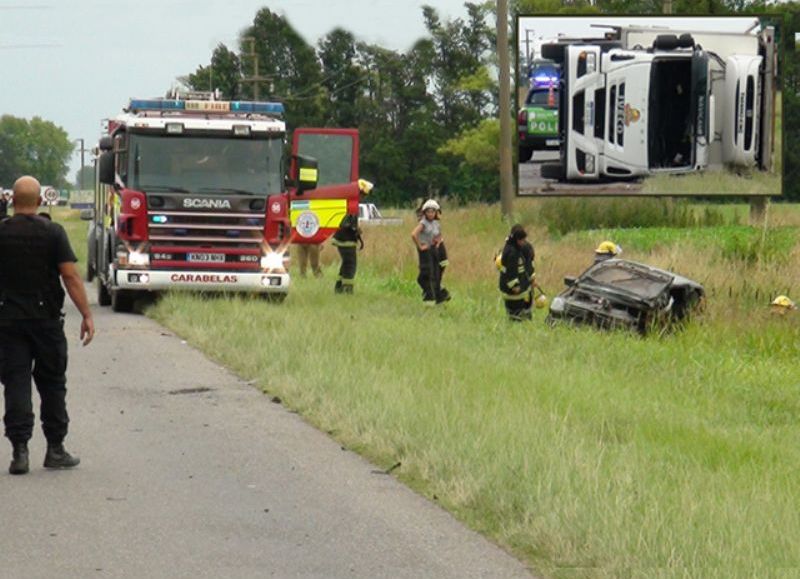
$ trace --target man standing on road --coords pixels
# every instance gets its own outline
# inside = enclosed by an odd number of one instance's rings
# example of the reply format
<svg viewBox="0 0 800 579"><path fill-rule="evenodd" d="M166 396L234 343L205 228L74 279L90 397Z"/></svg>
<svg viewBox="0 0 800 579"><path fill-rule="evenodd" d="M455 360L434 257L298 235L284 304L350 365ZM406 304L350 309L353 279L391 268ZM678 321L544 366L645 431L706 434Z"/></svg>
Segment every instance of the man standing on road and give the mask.
<svg viewBox="0 0 800 579"><path fill-rule="evenodd" d="M40 200L40 184L34 177L24 176L16 181L13 188L14 216L0 222L0 380L4 386L5 404L5 433L13 445L13 458L9 468L10 474L25 474L29 471L28 441L32 435L34 423L31 387L31 378L35 381L41 400L40 417L47 444L44 468L69 468L77 465L80 461L65 450L63 444L69 421L65 403L66 389L67 343L63 328L64 293L59 278L83 317L80 334L84 346L94 337L94 324L82 280L75 264L76 258L63 227L36 215Z"/></svg>

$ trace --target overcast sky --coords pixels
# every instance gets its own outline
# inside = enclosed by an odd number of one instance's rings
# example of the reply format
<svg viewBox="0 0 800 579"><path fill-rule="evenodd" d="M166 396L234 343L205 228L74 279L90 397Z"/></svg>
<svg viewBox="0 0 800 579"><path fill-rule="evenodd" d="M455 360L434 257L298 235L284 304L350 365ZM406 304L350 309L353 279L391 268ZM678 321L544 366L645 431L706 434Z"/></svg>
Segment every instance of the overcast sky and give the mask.
<svg viewBox="0 0 800 579"><path fill-rule="evenodd" d="M428 4L436 8L443 20L467 16L462 0L10 0L0 0L0 113L29 119L37 115L64 128L72 139L84 138L87 147L96 142L100 134L101 119L116 115L131 97L161 96L172 86L175 78L209 63L213 49L221 42L236 50L239 32L251 24L258 9L265 6L286 16L291 25L313 46L321 36L338 26L350 30L358 39L403 51L425 34L421 5ZM72 182L81 160L76 153L68 179Z"/></svg>

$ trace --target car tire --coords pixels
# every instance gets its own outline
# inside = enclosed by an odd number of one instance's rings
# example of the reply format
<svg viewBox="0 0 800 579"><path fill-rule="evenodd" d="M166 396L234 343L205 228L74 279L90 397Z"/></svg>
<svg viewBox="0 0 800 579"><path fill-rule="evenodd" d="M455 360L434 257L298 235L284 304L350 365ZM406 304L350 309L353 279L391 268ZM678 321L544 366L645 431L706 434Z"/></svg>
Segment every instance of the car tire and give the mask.
<svg viewBox="0 0 800 579"><path fill-rule="evenodd" d="M522 163L530 161L533 155L534 151L533 147L527 147L519 146L519 162Z"/></svg>
<svg viewBox="0 0 800 579"><path fill-rule="evenodd" d="M102 279L98 277L97 280L97 301L100 306L107 306L111 305L111 295Z"/></svg>
<svg viewBox="0 0 800 579"><path fill-rule="evenodd" d="M541 165L541 177L545 179L549 179L562 180L564 176L564 172L560 163L545 163Z"/></svg>

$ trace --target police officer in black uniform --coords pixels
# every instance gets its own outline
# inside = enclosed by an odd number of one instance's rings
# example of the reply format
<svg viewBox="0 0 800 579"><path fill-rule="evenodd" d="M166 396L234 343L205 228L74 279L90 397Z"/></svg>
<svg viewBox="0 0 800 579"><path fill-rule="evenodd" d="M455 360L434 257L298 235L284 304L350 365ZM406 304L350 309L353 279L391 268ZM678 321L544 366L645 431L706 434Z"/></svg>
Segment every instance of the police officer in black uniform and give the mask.
<svg viewBox="0 0 800 579"><path fill-rule="evenodd" d="M347 214L342 220L339 227L333 236L332 244L336 247L342 260L337 281L335 285L335 293L348 293L352 295L357 265L357 245L360 244L360 250L364 247L357 215Z"/></svg>
<svg viewBox="0 0 800 579"><path fill-rule="evenodd" d="M5 433L13 445L13 457L9 469L10 474L25 474L29 471L28 442L33 433L34 417L31 396L31 378L35 381L41 400L41 421L48 448L44 461L45 468L69 468L78 465L79 459L69 454L63 446L69 420L65 404L66 388L67 344L63 329L63 309L65 295L60 279L83 317L79 335L85 346L93 339L94 324L82 280L75 265L76 259L64 230L60 225L36 215L40 200L40 184L34 177L24 176L15 181L13 191L14 215L0 222L0 380L4 386L5 404Z"/></svg>

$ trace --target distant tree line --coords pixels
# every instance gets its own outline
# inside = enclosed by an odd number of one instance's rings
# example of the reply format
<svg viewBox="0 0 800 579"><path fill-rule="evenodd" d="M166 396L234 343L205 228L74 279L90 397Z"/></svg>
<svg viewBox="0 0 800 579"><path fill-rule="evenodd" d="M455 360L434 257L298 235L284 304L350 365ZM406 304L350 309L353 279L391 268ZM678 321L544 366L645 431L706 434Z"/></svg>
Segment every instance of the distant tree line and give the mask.
<svg viewBox="0 0 800 579"><path fill-rule="evenodd" d="M0 119L0 186L9 188L20 175L29 174L36 176L42 184L52 185L60 188L67 185L66 178L68 170L68 162L74 150L74 146L65 130L38 117L28 120L4 114Z"/></svg>
<svg viewBox="0 0 800 579"><path fill-rule="evenodd" d="M288 129L313 126L356 127L360 130L360 175L376 183L376 197L393 204L406 204L414 199L431 195L451 195L463 200L496 199L498 190L497 155L499 133L496 128L497 104L495 75L491 74L495 52L494 24L487 24L493 6L466 2L467 18L443 21L431 6L422 9L427 34L404 53L358 41L352 33L339 28L322 37L315 48L307 44L284 18L265 8L258 11L251 26L241 34L236 52L221 43L214 51L209 65L200 67L187 78L192 89L220 88L227 97L273 99L285 102ZM258 77L253 54L257 55Z"/></svg>

